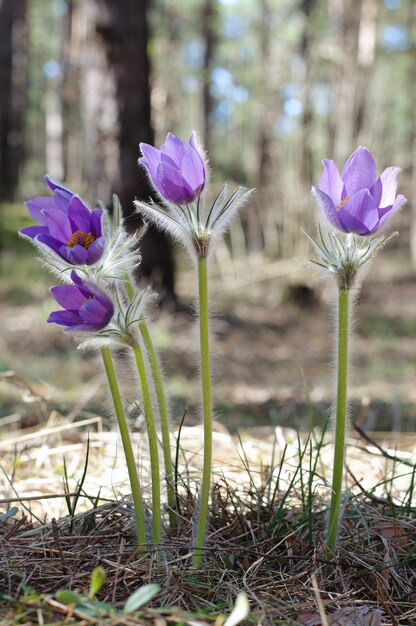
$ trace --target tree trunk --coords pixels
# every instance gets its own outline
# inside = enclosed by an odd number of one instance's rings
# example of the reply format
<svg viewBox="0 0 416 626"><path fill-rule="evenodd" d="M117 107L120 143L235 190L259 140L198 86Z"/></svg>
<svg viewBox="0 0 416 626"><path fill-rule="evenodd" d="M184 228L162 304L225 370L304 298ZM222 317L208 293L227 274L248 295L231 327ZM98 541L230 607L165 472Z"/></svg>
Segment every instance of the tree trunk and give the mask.
<svg viewBox="0 0 416 626"><path fill-rule="evenodd" d="M85 140L85 170L88 183L90 201L95 201L99 198L109 205L113 192L119 196L129 229L134 230L138 227L138 218L133 216L133 199L148 199L151 193L145 173L137 164L140 142L153 143L154 136L151 121L148 45L147 0L81 0L74 0L74 8L84 14L86 26L85 44L81 52L81 92L84 116ZM167 298L173 296L173 262L171 248L164 235L150 228L141 242L142 260L141 273L150 279Z"/></svg>
<svg viewBox="0 0 416 626"><path fill-rule="evenodd" d="M27 46L26 27L26 0L3 0L0 4L0 199L12 199L14 195L19 179L23 156L23 127L26 104L26 90L27 86L26 65L26 50Z"/></svg>
<svg viewBox="0 0 416 626"><path fill-rule="evenodd" d="M218 37L218 14L217 0L204 0L201 13L202 37L204 44L203 71L202 105L203 107L203 122L204 126L203 137L205 147L209 155L211 149L211 123L210 116L213 109L214 100L211 94L211 75L216 45Z"/></svg>
<svg viewBox="0 0 416 626"><path fill-rule="evenodd" d="M301 185L309 190L312 183L312 173L313 169L312 156L313 115L311 103L311 95L313 68L313 52L314 34L315 30L311 22L312 16L316 6L316 0L303 0L301 4L301 8L304 15L304 22L301 43L301 55L303 60L304 74L303 112L302 114L301 129L302 129L300 169L301 179Z"/></svg>

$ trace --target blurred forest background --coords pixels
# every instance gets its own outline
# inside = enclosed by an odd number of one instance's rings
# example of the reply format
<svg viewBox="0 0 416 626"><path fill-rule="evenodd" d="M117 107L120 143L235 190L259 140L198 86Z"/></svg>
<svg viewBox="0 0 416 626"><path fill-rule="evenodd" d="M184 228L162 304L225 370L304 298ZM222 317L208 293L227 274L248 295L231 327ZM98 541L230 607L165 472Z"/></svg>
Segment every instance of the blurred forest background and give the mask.
<svg viewBox="0 0 416 626"><path fill-rule="evenodd" d="M359 311L357 348L360 376L353 395L361 402L370 395L389 405L411 406L415 400L416 306L414 268L416 264L416 115L416 6L413 0L123 0L0 0L0 219L2 324L0 370L13 370L29 381L29 396L54 396L53 385L69 402L80 395L80 384L91 389L92 369L74 350L60 329L46 328L44 321L53 304L47 296L47 279L35 262L29 244L18 239L15 231L29 221L23 201L45 193L42 177L46 172L95 204L97 198L110 205L112 192L118 194L128 215L135 197L148 198L147 181L137 165L139 141L160 144L169 130L185 138L194 128L200 133L211 158L214 191L226 180L256 188L256 193L218 252L214 272L224 314L216 323L220 360L225 360L222 400L244 404L299 402L306 386L314 402L330 398L328 318L319 314L318 296L327 283L316 281L317 273L301 271L312 250L301 228L313 229L314 215L309 187L319 179L322 158L332 158L340 165L359 144L370 148L380 169L393 164L403 167L399 185L409 201L396 220L401 235L374 268ZM165 352L173 396L187 398L192 340L187 337L188 320L167 320L159 327L159 344ZM144 244L145 269L169 291L173 289L172 248L152 232ZM175 290L184 301L192 295L189 274L178 272ZM3 416L16 409L14 397L0 385ZM416 421L412 407L405 411L412 428Z"/></svg>

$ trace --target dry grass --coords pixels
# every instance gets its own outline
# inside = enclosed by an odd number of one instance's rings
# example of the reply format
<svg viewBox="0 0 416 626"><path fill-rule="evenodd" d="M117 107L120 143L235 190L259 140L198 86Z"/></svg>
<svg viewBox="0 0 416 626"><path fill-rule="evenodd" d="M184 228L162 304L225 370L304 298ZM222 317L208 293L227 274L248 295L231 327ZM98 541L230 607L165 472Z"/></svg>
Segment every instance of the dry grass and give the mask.
<svg viewBox="0 0 416 626"><path fill-rule="evenodd" d="M181 439L180 490L180 524L174 534L165 533L160 562L150 545L145 557L136 550L132 509L126 499L128 486L116 434L99 432L99 419L91 422L89 467L84 485L79 487L86 451L85 428L74 423L72 429L59 427L61 418L54 414L52 423L17 437L17 431L5 433L2 442L4 472L2 509L11 513L0 520L0 587L2 594L2 624L80 623L113 624L222 624L239 591L245 591L250 602L250 623L309 625L329 624L394 625L406 626L416 623L416 503L413 497L414 468L412 450L399 450L387 441L377 444L362 438L349 440L349 489L343 516L339 550L333 563L325 563L321 550L324 537L331 446L317 435L298 438L291 430L262 429L246 433L240 442L224 431L215 433L215 477L205 566L198 572L189 563L200 461L200 433L198 428L184 428ZM150 581L159 583L162 590L150 606L128 617L106 614L95 618L59 602L54 594L63 588L81 591L88 589L91 572L99 565L105 569L106 581L98 596L118 611L134 590ZM80 495L74 516L65 515L62 457L65 453L68 469L67 491ZM138 435L134 441L141 451L143 481L147 480L146 450Z"/></svg>

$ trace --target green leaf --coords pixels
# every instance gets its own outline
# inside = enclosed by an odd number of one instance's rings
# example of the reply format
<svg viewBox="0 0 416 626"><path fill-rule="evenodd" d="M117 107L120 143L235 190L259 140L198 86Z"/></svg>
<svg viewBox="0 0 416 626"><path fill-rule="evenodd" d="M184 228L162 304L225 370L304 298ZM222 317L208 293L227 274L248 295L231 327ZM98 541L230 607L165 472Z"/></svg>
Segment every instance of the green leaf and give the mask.
<svg viewBox="0 0 416 626"><path fill-rule="evenodd" d="M95 596L104 584L106 576L105 570L100 566L93 570L91 577L90 587L88 597L91 598Z"/></svg>
<svg viewBox="0 0 416 626"><path fill-rule="evenodd" d="M0 520L2 521L12 517L18 513L19 509L16 507L11 507L7 512L0 515Z"/></svg>
<svg viewBox="0 0 416 626"><path fill-rule="evenodd" d="M236 599L235 605L231 613L225 622L223 626L235 626L244 620L248 616L250 608L247 596L245 592L240 592Z"/></svg>
<svg viewBox="0 0 416 626"><path fill-rule="evenodd" d="M60 602L64 604L75 604L77 605L85 601L86 601L86 597L78 593L67 590L61 590L56 593L56 599Z"/></svg>
<svg viewBox="0 0 416 626"><path fill-rule="evenodd" d="M145 585L138 589L130 596L125 605L123 611L124 615L130 613L136 610L151 600L160 590L160 585L155 583L151 584Z"/></svg>

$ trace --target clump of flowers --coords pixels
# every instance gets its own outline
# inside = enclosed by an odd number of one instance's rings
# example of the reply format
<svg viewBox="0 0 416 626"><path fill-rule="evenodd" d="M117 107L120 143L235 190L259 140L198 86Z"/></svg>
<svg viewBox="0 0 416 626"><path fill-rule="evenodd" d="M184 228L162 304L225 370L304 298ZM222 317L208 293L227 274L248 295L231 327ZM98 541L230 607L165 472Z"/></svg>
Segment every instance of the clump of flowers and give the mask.
<svg viewBox="0 0 416 626"><path fill-rule="evenodd" d="M152 518L153 540L157 545L161 539L161 503L158 443L150 383L148 379L146 360L148 360L159 405L162 430L171 524L176 520L173 509L175 500L172 494L172 468L169 443L166 435L169 431L167 403L158 361L146 319L145 311L152 296L150 291L136 288L130 274L140 261L135 237L127 235L121 220L121 207L115 197L112 217L102 208L90 210L77 195L46 177L46 181L54 196L36 197L26 203L30 214L39 224L23 228L20 233L31 240L40 252L46 266L66 283L53 287L50 292L63 309L50 314L47 322L59 324L82 340L82 344L100 347L122 440L131 487L136 520L137 540L142 546L147 542L143 501L136 463L110 348L115 342L131 347L137 367L150 450L152 483Z"/></svg>
<svg viewBox="0 0 416 626"><path fill-rule="evenodd" d="M207 260L213 250L215 243L219 240L233 218L251 193L247 189L239 187L229 196L227 192L227 184L222 188L212 204L208 205L206 198L206 186L208 175L208 165L205 152L194 131L187 143L170 132L160 150L146 144L139 144L143 155L138 161L145 167L152 184L160 200L159 204L139 202L135 203L137 210L143 217L166 231L182 243L197 266L202 399L204 422L204 454L202 483L195 539L194 564L200 566L202 561L208 515L212 465L212 424L213 412L211 383L208 289L208 269Z"/></svg>
<svg viewBox="0 0 416 626"><path fill-rule="evenodd" d="M360 147L346 160L341 176L333 160L323 160L324 167L319 186L312 189L324 218L325 226L318 222L318 237L309 235L320 259L314 262L336 277L338 288L337 383L335 425L335 437L331 499L326 546L327 557L331 557L335 549L339 523L345 449L350 315L350 291L357 286L358 272L363 265L373 259L375 254L393 235L389 234L376 235L395 211L405 202L404 196L397 193L397 176L401 168L389 167L377 178L375 161L368 148Z"/></svg>

